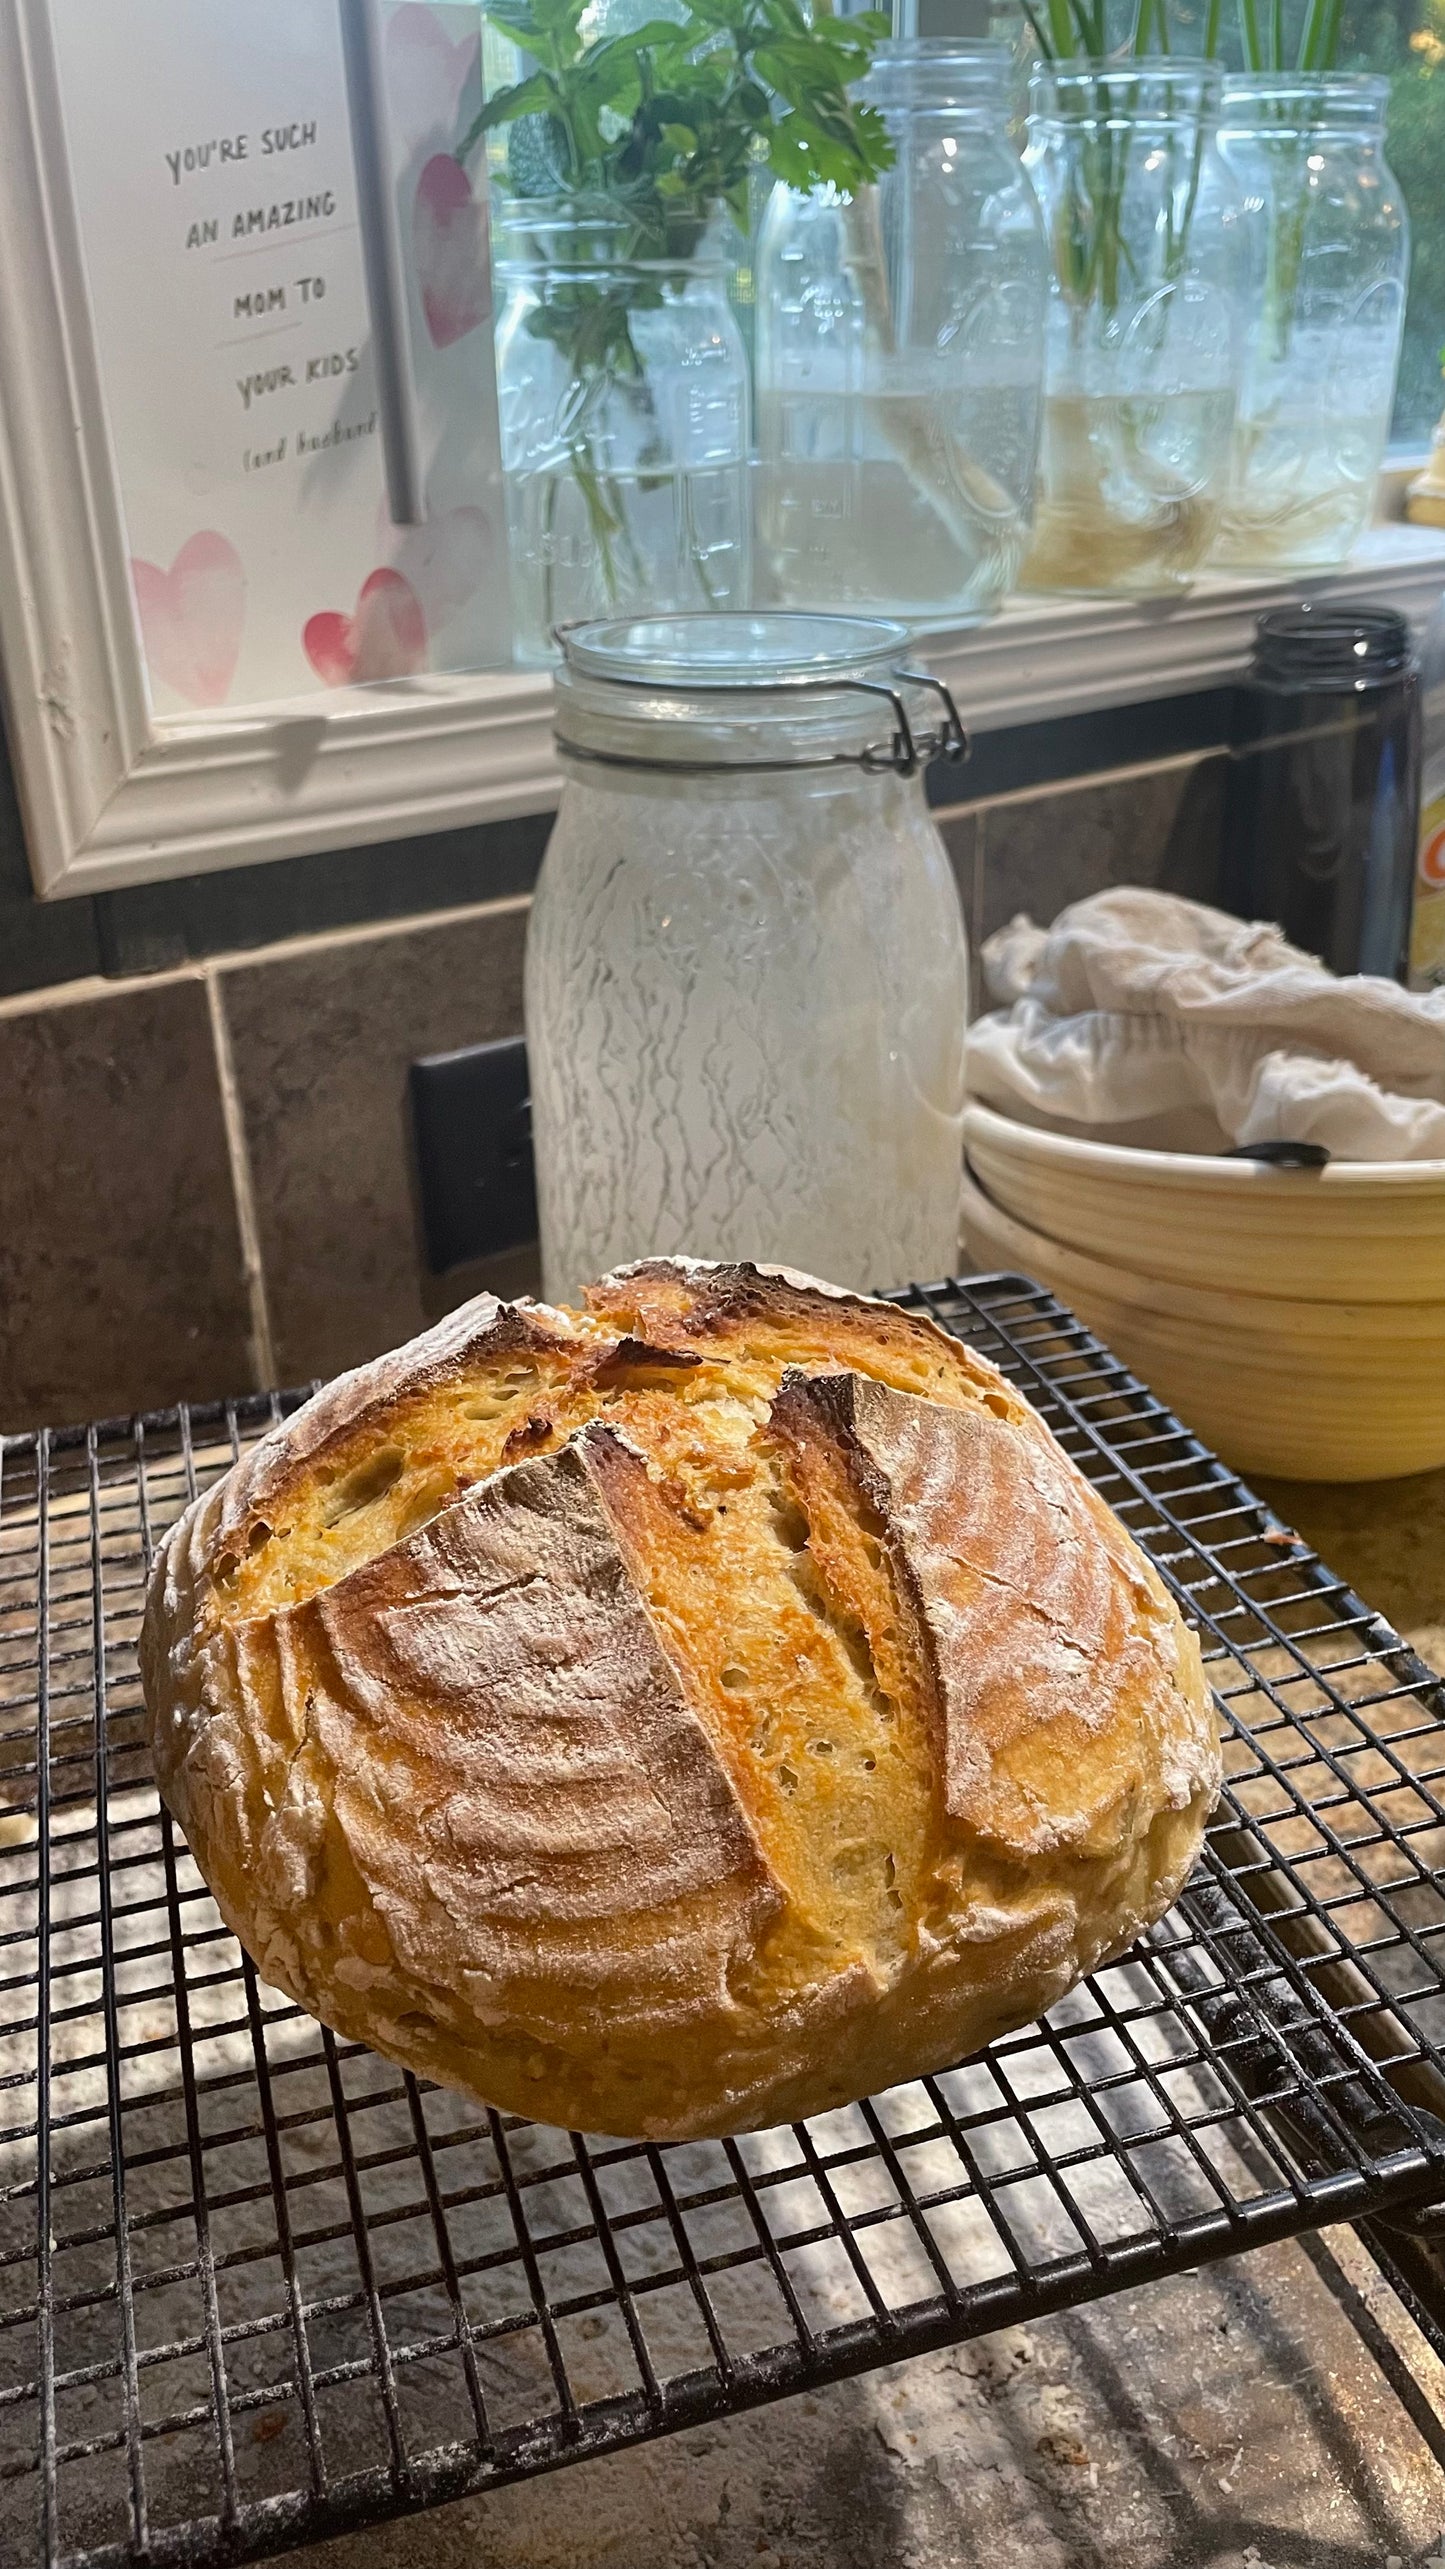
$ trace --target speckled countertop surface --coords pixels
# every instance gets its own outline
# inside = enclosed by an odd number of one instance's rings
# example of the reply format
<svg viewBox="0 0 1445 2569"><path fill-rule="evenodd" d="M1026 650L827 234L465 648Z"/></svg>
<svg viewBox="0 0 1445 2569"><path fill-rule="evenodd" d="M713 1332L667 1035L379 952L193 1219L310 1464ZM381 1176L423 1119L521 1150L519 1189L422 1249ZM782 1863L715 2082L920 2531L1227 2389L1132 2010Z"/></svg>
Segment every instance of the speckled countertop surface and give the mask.
<svg viewBox="0 0 1445 2569"><path fill-rule="evenodd" d="M608 2569L1387 2569L1417 2569L1445 2529L1445 2475L1303 2247L1290 2244L792 2401L774 2408L312 2551L317 2569ZM1351 2234L1339 2234L1340 2250L1363 2263ZM1445 2380L1435 2368L1433 2396L1439 2408Z"/></svg>
<svg viewBox="0 0 1445 2569"><path fill-rule="evenodd" d="M1432 1665L1445 1671L1445 1469L1392 1482L1342 1485L1263 1480L1255 1484L1266 1498L1373 1607L1386 1616Z"/></svg>
<svg viewBox="0 0 1445 2569"><path fill-rule="evenodd" d="M631 2569L1388 2569L1417 2569L1445 2535L1445 2439L1427 2440L1356 2329L1362 2294L1435 2415L1445 2421L1445 2376L1349 2233L1328 2234L1323 2252L1293 2243L1188 2276L549 2479L319 2548L306 2557L320 2569ZM1435 1663L1445 1666L1445 1471L1405 1482L1350 1488L1268 1483L1263 1494Z"/></svg>

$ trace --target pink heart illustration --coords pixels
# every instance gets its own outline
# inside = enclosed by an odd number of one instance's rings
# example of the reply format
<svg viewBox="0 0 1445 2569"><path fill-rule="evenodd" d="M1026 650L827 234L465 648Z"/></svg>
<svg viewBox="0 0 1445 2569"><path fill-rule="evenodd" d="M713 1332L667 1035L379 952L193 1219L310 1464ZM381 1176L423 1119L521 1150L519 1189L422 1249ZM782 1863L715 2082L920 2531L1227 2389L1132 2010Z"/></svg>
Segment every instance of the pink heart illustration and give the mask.
<svg viewBox="0 0 1445 2569"><path fill-rule="evenodd" d="M474 12L457 10L449 13L464 27L455 42L444 25L443 12L414 0L408 0L390 18L387 29L386 86L390 113L397 131L414 141L439 131L448 138L454 137L464 91L475 77L480 105L480 38Z"/></svg>
<svg viewBox="0 0 1445 2569"><path fill-rule="evenodd" d="M485 207L475 198L468 174L449 153L433 155L419 177L413 215L413 257L427 325L434 346L440 350L454 344L490 318L491 292Z"/></svg>
<svg viewBox="0 0 1445 2569"><path fill-rule="evenodd" d="M189 537L168 571L146 560L132 559L131 568L146 660L153 674L193 706L215 706L226 702L237 672L245 620L246 578L239 554L227 538L211 530Z"/></svg>
<svg viewBox="0 0 1445 2569"><path fill-rule="evenodd" d="M330 610L311 616L304 629L303 646L313 669L326 685L336 687L414 675L428 666L427 629L420 604L408 581L392 568L374 570L361 589L354 617Z"/></svg>

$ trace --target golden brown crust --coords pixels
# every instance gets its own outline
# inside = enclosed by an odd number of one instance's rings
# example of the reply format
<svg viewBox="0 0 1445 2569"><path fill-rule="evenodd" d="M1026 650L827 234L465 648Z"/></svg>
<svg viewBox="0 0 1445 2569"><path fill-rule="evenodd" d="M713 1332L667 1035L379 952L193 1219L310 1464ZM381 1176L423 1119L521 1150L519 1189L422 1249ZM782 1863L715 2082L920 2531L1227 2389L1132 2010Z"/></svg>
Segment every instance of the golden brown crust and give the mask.
<svg viewBox="0 0 1445 2569"><path fill-rule="evenodd" d="M416 1401L449 1380L515 1352L551 1351L569 1344L559 1316L543 1306L507 1304L487 1293L463 1305L407 1345L340 1376L316 1394L276 1432L252 1449L227 1478L225 1503L217 1531L232 1541L268 1511L283 1511L288 1498L330 1451L348 1445L370 1422L387 1416L399 1400Z"/></svg>
<svg viewBox="0 0 1445 2569"><path fill-rule="evenodd" d="M870 1373L899 1374L897 1386L931 1397L984 1397L1020 1412L1028 1407L989 1361L927 1318L881 1300L853 1293L787 1268L656 1258L616 1270L585 1291L587 1313L615 1324L626 1321L655 1343L716 1349L775 1344L798 1359L810 1336L837 1355L854 1348Z"/></svg>
<svg viewBox="0 0 1445 2569"><path fill-rule="evenodd" d="M985 1361L907 1313L777 1272L653 1261L594 1287L588 1317L484 1300L310 1402L189 1511L161 1547L141 1653L157 1775L224 1913L268 1977L343 2032L496 2104L593 2129L682 2138L799 2115L946 2062L1038 2012L1168 1905L1192 1859L1218 1779L1218 1743L1196 1647L1155 1575L1022 1398Z"/></svg>
<svg viewBox="0 0 1445 2569"><path fill-rule="evenodd" d="M1196 1656L1157 1577L1036 1416L1002 1420L987 1409L960 1411L908 1398L855 1375L784 1383L784 1401L812 1406L848 1452L860 1485L877 1511L897 1571L912 1593L932 1670L941 1718L944 1798L948 1818L1011 1858L1035 1858L1065 1847L1103 1853L1122 1842L1138 1806L1188 1795L1201 1779L1207 1743L1188 1716L1203 1687Z"/></svg>

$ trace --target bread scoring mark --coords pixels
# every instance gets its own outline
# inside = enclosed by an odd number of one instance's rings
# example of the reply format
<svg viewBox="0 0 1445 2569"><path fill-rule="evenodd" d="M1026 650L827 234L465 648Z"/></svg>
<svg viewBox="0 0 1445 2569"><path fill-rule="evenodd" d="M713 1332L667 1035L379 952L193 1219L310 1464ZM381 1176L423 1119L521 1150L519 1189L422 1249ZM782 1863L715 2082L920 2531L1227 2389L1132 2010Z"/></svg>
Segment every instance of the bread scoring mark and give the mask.
<svg viewBox="0 0 1445 2569"><path fill-rule="evenodd" d="M472 1347L447 1380L411 1391L345 1427L314 1452L307 1473L291 1477L284 1521L239 1517L236 1533L214 1560L212 1575L226 1594L217 1601L227 1617L251 1616L306 1599L430 1521L461 1494L516 1461L553 1450L589 1419L640 1392L657 1389L683 1401L714 1396L728 1366L691 1352L671 1350L579 1320L577 1334L564 1336L531 1327L526 1360L518 1362L514 1331L500 1328L495 1349ZM292 1420L278 1434L283 1441L298 1423Z"/></svg>
<svg viewBox="0 0 1445 2569"><path fill-rule="evenodd" d="M588 1315L674 1346L741 1347L753 1361L771 1366L774 1391L788 1367L832 1372L845 1365L881 1382L952 1406L973 1407L982 1402L1001 1416L1025 1417L1029 1407L987 1360L927 1319L879 1301L848 1293L785 1269L658 1259L623 1268L586 1290ZM780 1297L775 1280L782 1277L792 1290Z"/></svg>
<svg viewBox="0 0 1445 2569"><path fill-rule="evenodd" d="M830 1372L842 1363L945 1403L1022 1408L994 1369L931 1325L890 1307L802 1282L785 1318L777 1314L777 1286L762 1270L645 1266L593 1289L594 1308L583 1314L483 1299L447 1319L409 1350L340 1380L275 1432L233 1473L213 1569L216 1611L228 1620L263 1614L314 1595L429 1522L466 1491L522 1457L553 1451L592 1417L610 1413L630 1423L635 1403L652 1393L688 1407L742 1402L761 1423L789 1364Z"/></svg>
<svg viewBox="0 0 1445 2569"><path fill-rule="evenodd" d="M805 1987L851 1967L874 1992L897 1978L911 1946L909 1895L932 1853L939 1791L934 1759L905 1677L897 1673L895 1694L880 1681L865 1624L826 1554L815 1551L809 1517L787 1475L787 1456L747 1403L734 1404L712 1408L707 1424L717 1441L688 1456L677 1437L661 1453L655 1430L632 1443L599 1422L585 1436L623 1554L664 1648L752 1817L768 1863L787 1894L788 1908L759 1954L755 1973L733 1974L732 1987L744 2004L760 1981Z"/></svg>
<svg viewBox="0 0 1445 2569"><path fill-rule="evenodd" d="M278 1618L306 1722L334 1771L333 1812L347 1855L317 1924L342 1925L373 1907L411 1984L445 1993L461 1952L482 2022L557 2043L578 1988L591 1988L625 2057L632 2018L655 2040L658 2023L724 2004L728 1968L764 1931L781 1904L748 1822L623 1573L586 1441L497 1477L411 1540ZM426 2003L459 2041L483 2038L456 1992Z"/></svg>
<svg viewBox="0 0 1445 2569"><path fill-rule="evenodd" d="M1008 1856L1034 1858L1065 1847L1100 1857L1129 1841L1139 1797L1187 1799L1214 1761L1211 1716L1201 1708L1185 1756L1166 1759L1161 1743L1178 1722L1178 1626L1168 1600L1136 1550L1038 1421L1017 1426L986 1411L943 1411L854 1378L847 1393L852 1434L888 1488L890 1515L918 1597L943 1707L945 1802L951 1821Z"/></svg>
<svg viewBox="0 0 1445 2569"><path fill-rule="evenodd" d="M885 1510L887 1493L840 1430L836 1393L842 1377L815 1378L790 1370L772 1407L766 1440L778 1473L783 1506L796 1528L790 1574L803 1599L834 1631L874 1720L874 1734L855 1741L862 1816L854 1871L869 1878L878 1950L916 1948L916 1929L933 1907L932 1883L943 1854L941 1727L931 1670L911 1598L893 1563Z"/></svg>

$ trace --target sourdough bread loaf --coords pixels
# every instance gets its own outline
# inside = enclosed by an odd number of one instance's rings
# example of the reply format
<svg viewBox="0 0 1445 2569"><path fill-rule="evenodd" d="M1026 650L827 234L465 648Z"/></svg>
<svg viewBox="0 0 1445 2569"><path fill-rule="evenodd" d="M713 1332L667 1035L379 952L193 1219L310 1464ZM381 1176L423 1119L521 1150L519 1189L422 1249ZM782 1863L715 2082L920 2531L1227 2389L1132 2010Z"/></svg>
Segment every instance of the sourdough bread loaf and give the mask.
<svg viewBox="0 0 1445 2569"><path fill-rule="evenodd" d="M160 1549L148 1598L141 1659L157 1778L224 1915L267 1979L339 2032L497 2106L589 2131L668 2138L724 2133L809 2114L955 2060L1040 2012L1167 1908L1193 1860L1219 1781L1218 1736L1196 1644L1153 1570L1026 1401L986 1361L921 1319L785 1272L656 1260L605 1278L580 1314L485 1298L310 1400L189 1509Z"/></svg>

